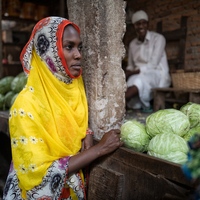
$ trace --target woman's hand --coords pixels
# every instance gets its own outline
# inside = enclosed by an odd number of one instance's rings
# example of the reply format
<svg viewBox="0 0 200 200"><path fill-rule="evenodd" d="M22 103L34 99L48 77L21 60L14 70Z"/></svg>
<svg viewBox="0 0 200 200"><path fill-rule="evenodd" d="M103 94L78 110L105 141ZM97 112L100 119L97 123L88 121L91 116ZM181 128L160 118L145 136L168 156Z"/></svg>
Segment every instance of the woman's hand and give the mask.
<svg viewBox="0 0 200 200"><path fill-rule="evenodd" d="M81 152L90 148L93 146L93 135L91 134L87 134L86 136L82 141L82 145Z"/></svg>
<svg viewBox="0 0 200 200"><path fill-rule="evenodd" d="M70 174L75 172L89 164L93 161L99 157L112 152L118 148L119 147L123 145L123 142L120 141L120 135L119 137L120 132L121 131L117 129L113 129L106 133L105 133L100 142L96 145L86 150L86 149L80 153L73 156L69 159L69 164L68 173ZM87 135L85 139L87 138L87 142L86 143L92 138L88 137L90 135ZM86 145L87 147L90 145ZM82 145L85 146L85 145L86 144Z"/></svg>
<svg viewBox="0 0 200 200"><path fill-rule="evenodd" d="M105 133L101 140L97 145L99 149L99 156L100 156L110 153L115 150L119 147L123 145L124 143L120 141L120 130L118 129L113 129L109 131L110 132Z"/></svg>

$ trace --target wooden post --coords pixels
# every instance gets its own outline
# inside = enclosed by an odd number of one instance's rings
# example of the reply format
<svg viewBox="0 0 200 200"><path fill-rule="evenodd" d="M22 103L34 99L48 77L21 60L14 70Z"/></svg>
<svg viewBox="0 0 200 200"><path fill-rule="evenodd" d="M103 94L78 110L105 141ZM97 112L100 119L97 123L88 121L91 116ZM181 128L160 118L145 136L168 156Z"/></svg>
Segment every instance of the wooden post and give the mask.
<svg viewBox="0 0 200 200"><path fill-rule="evenodd" d="M107 130L114 129L119 129L124 118L125 112L125 92L126 88L125 75L122 66L122 60L125 54L124 45L122 41L125 31L125 2L121 0L76 0L74 1L67 1L69 19L80 27L83 44L83 73L82 73L85 85L89 109L89 126L94 131L96 138L100 139Z"/></svg>
<svg viewBox="0 0 200 200"><path fill-rule="evenodd" d="M0 42L1 40L0 45L0 78L2 78L3 74L3 70L2 57L3 59L2 54L3 56L2 49L3 51L2 44L2 28L1 24L2 18L2 0L0 0Z"/></svg>

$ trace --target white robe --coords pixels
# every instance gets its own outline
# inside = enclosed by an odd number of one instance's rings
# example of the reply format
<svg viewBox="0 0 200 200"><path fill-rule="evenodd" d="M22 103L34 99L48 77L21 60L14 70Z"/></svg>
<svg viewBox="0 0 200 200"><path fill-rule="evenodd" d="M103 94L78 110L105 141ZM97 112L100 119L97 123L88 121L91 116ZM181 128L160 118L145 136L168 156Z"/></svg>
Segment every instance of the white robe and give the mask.
<svg viewBox="0 0 200 200"><path fill-rule="evenodd" d="M130 76L127 81L127 87L130 87L134 85L138 88L139 93L138 96L134 97L127 103L128 107L135 109L138 109L142 107L146 108L150 107L150 102L153 98L153 93L152 88L161 87L169 87L171 83L171 79L169 73L169 69L166 55L165 50L165 46L166 42L164 37L160 34L148 30L144 42L141 42L136 38L130 43L129 48L128 65L126 70L132 71L140 69L140 73L135 75Z"/></svg>

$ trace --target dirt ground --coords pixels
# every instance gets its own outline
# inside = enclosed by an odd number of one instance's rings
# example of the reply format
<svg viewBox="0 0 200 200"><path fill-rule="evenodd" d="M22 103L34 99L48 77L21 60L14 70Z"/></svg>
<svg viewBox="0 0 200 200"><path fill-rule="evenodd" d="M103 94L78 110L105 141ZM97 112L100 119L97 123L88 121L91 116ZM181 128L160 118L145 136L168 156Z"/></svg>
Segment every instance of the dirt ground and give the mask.
<svg viewBox="0 0 200 200"><path fill-rule="evenodd" d="M146 118L153 113L155 112L153 112L145 113L140 110L134 110L128 109L130 110L126 110L126 114L125 119L128 120L135 120L141 123L146 124Z"/></svg>

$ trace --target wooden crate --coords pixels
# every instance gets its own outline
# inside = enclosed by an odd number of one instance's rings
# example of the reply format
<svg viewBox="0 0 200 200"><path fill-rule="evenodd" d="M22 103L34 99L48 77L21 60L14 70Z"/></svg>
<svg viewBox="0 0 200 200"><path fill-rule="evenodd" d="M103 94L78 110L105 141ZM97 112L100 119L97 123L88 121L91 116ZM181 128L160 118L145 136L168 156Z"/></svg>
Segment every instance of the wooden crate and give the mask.
<svg viewBox="0 0 200 200"><path fill-rule="evenodd" d="M141 153L136 152L123 147L122 147L113 153L109 155L103 157L95 161L91 167L88 190L88 200L107 200L116 199L127 200L160 200L175 199L184 200L188 199L188 194L193 193L194 187L191 185L182 172L181 165L170 162Z"/></svg>

